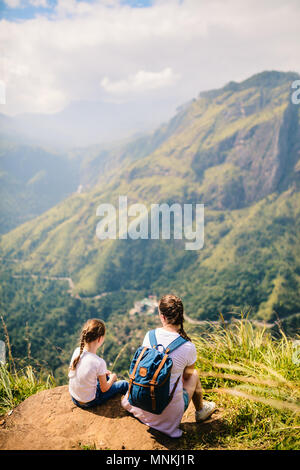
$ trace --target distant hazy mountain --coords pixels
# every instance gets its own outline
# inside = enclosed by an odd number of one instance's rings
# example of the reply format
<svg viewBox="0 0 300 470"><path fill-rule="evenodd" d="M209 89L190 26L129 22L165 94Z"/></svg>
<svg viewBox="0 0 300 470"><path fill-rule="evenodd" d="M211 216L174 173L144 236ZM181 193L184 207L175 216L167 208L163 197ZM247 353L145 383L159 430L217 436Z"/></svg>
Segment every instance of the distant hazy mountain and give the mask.
<svg viewBox="0 0 300 470"><path fill-rule="evenodd" d="M25 113L11 117L0 113L0 133L18 140L23 143L38 145L45 145L53 147L65 147L84 146L115 141L133 136L138 133L153 129L172 116L175 110L174 104L163 99L154 110L151 101L146 105L138 101L119 103L98 101L100 102L77 101L73 102L60 112L49 114Z"/></svg>
<svg viewBox="0 0 300 470"><path fill-rule="evenodd" d="M24 144L20 135L6 134L0 125L0 178L1 186L0 193L1 197L0 210L0 233L5 233L19 225L39 215L65 198L75 191L86 191L99 182L104 178L108 182L108 174L126 162L142 158L154 151L168 136L173 129L177 118L174 118L171 122L150 134L141 135L135 138L122 140L85 147L79 147L63 148L54 140L50 146L33 144L28 138ZM0 120L5 121L6 117L0 116Z"/></svg>
<svg viewBox="0 0 300 470"><path fill-rule="evenodd" d="M6 142L0 142L0 233L4 233L33 218L52 207L75 191L76 191L79 183L79 163L74 158L73 160L62 154L57 154L39 147Z"/></svg>
<svg viewBox="0 0 300 470"><path fill-rule="evenodd" d="M234 308L251 306L255 317L268 320L299 313L300 264L299 235L300 107L290 103L291 83L299 76L293 73L265 72L240 83L232 82L220 89L206 92L178 111L177 115L167 124L148 136L114 149L112 153L86 155L81 172L81 180L86 186L86 191L72 195L45 213L3 236L0 244L1 256L19 258L16 272L31 272L72 277L79 292L84 295L98 294L105 291L118 292L122 289L147 289L158 294L173 291L182 297L190 317L216 319L220 311L228 317ZM100 242L95 233L97 223L96 208L102 201L117 205L118 195L127 195L129 203L138 202L148 205L160 202L205 203L205 246L200 251L184 251L184 241L140 240L107 240Z"/></svg>

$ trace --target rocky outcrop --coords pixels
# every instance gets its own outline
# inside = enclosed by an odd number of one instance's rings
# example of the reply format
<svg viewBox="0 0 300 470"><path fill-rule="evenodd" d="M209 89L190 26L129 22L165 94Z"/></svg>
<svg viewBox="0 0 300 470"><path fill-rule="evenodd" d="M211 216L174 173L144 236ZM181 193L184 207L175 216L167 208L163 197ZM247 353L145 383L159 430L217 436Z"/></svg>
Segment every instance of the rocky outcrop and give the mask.
<svg viewBox="0 0 300 470"><path fill-rule="evenodd" d="M147 450L180 449L185 448L185 433L196 431L201 439L201 433L206 433L213 428L219 426L219 412L215 413L211 419L201 425L194 423L194 409L192 403L185 413L182 426L184 433L181 439L171 439L156 431L150 429L133 417L120 406L120 396L116 396L105 404L90 410L83 410L75 406L71 400L67 385L42 391L28 398L13 410L11 415L5 417L0 426L0 450L77 450L86 448L104 450Z"/></svg>

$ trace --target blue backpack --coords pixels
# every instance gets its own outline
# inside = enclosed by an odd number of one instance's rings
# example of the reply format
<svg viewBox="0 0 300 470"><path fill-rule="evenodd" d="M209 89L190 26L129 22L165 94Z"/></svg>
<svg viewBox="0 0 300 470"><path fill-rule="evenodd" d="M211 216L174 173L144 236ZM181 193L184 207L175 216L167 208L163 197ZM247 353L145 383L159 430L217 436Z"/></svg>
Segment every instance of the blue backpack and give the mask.
<svg viewBox="0 0 300 470"><path fill-rule="evenodd" d="M139 347L136 351L130 366L130 375L128 395L128 400L131 405L138 407L146 411L156 414L161 414L172 399L179 380L181 376L179 376L170 394L169 393L170 379L171 369L173 364L172 359L167 355L186 342L184 338L180 336L170 343L167 348L157 344L155 330L149 331L149 337L151 348L143 347ZM162 347L163 352L158 350L158 346Z"/></svg>

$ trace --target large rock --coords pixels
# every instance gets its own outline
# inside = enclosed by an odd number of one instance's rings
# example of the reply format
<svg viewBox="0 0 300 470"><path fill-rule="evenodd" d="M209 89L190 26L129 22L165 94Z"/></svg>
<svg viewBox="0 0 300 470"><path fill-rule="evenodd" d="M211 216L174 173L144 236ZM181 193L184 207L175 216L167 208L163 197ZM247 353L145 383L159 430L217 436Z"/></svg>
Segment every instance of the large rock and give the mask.
<svg viewBox="0 0 300 470"><path fill-rule="evenodd" d="M156 431L151 430L129 414L120 406L120 396L116 396L103 405L91 410L83 410L75 406L71 400L67 386L63 386L43 391L28 398L18 406L14 410L10 416L6 416L0 428L0 450L18 450L81 449L87 446L91 448L116 450L121 449L133 450L176 449L184 449L186 440L184 436L186 432L207 432L213 427L218 426L218 413L213 418L201 425L194 423L194 409L192 403L185 414L183 420L182 429L185 431L183 437L179 439L171 439Z"/></svg>

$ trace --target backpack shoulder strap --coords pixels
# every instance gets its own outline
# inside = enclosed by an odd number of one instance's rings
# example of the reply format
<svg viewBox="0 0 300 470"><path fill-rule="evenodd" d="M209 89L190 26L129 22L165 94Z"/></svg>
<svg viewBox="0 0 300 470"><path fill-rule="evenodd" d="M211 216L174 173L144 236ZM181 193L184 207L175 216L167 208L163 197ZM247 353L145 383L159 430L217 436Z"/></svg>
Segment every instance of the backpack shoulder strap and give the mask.
<svg viewBox="0 0 300 470"><path fill-rule="evenodd" d="M157 346L157 341L155 333L155 329L149 331L149 339L152 349L155 346Z"/></svg>
<svg viewBox="0 0 300 470"><path fill-rule="evenodd" d="M166 350L166 353L170 353L172 352L180 346L186 342L188 341L181 336L179 336L179 337L172 341L168 346Z"/></svg>

